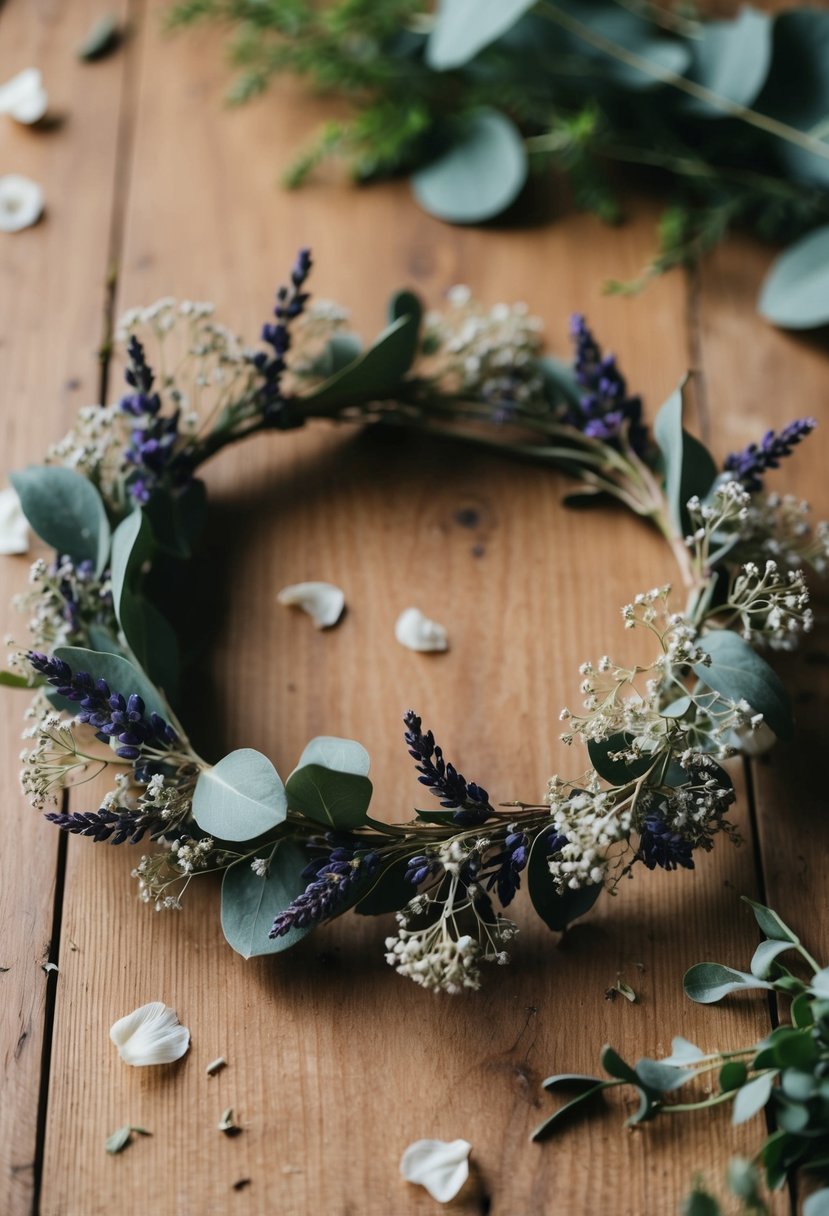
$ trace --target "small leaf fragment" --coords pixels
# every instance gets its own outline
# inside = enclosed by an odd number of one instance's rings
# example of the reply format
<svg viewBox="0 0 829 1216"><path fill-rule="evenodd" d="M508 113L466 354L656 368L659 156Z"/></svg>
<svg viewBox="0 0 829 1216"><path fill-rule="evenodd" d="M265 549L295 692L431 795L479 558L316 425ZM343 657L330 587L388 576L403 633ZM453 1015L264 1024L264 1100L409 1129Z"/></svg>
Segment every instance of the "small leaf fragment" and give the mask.
<svg viewBox="0 0 829 1216"><path fill-rule="evenodd" d="M208 1076L213 1076L227 1066L227 1060L223 1057L218 1057L208 1064L205 1070Z"/></svg>
<svg viewBox="0 0 829 1216"><path fill-rule="evenodd" d="M229 1136L235 1136L241 1133L242 1128L235 1123L233 1119L233 1109L232 1107L225 1110L218 1125L218 1130Z"/></svg>
<svg viewBox="0 0 829 1216"><path fill-rule="evenodd" d="M113 13L107 13L95 20L76 49L77 58L83 61L90 62L104 57L113 51L119 43L121 38L120 25L117 16Z"/></svg>
<svg viewBox="0 0 829 1216"><path fill-rule="evenodd" d="M131 1143L133 1133L139 1134L145 1136L150 1136L153 1134L143 1127L132 1125L124 1125L109 1136L106 1141L106 1152L112 1155L118 1154Z"/></svg>

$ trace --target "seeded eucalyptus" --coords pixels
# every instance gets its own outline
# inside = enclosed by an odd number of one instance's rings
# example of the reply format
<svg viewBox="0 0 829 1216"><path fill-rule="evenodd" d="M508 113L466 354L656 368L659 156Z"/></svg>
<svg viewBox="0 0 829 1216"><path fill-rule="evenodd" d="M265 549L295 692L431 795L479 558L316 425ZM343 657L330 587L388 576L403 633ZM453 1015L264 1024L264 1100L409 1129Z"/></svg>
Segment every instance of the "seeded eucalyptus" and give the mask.
<svg viewBox="0 0 829 1216"><path fill-rule="evenodd" d="M31 590L22 600L33 638L1 683L34 689L21 768L24 792L60 830L101 843L153 846L132 867L141 899L156 910L178 909L192 880L222 874L221 924L229 944L245 957L282 952L349 909L363 915L396 914L396 929L385 938L386 959L395 970L427 989L453 993L480 986L482 963L506 964L518 928L507 912L523 889L543 923L558 933L589 910L602 891L643 870L692 871L720 833L737 838L730 816L735 794L724 760L741 753L754 754L794 731L789 696L764 653L791 649L813 624L804 568L826 569L829 528L809 525L807 504L766 491L766 479L815 426L807 417L718 463L683 427L682 391L673 394L648 429L642 406L613 357L604 354L583 317L573 318L573 365L541 354L540 323L521 306L483 309L464 288L453 288L444 314L427 314L410 291L392 297L387 328L364 349L338 306L314 304L307 290L311 254L302 250L255 349L214 321L209 305L165 301L126 314L118 334L128 389L116 404L82 410L72 431L47 451L47 463L13 475L25 517L57 556L34 564ZM373 818L369 755L358 742L329 736L312 739L285 780L265 755L243 747L212 763L195 752L177 713L186 651L163 611L163 582L187 569L203 528L206 490L197 473L224 448L261 434L298 429L315 418L417 429L545 462L575 478L573 500L613 499L660 532L676 557L680 588L651 587L622 608L622 622L646 643L634 667L603 654L581 665L580 705L562 709L563 739L578 752L574 775L553 774L542 797L507 798L459 772L417 712L405 712L402 735L428 803L401 824ZM113 783L101 806L83 806L83 783L105 771ZM73 787L71 810L53 805L65 787ZM635 1000L621 979L610 992Z"/></svg>

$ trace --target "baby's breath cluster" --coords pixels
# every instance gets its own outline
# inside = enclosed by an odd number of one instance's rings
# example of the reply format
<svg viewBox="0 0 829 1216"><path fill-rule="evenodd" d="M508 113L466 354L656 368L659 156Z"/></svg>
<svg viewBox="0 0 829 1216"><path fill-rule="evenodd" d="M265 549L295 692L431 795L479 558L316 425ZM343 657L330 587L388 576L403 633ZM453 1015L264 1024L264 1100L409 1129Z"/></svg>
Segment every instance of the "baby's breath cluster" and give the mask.
<svg viewBox="0 0 829 1216"><path fill-rule="evenodd" d="M229 942L245 956L277 952L352 908L369 915L396 913L397 930L385 940L388 963L427 990L456 993L480 987L484 964L505 965L517 927L511 907L521 891L551 930L562 930L604 891L642 869L691 870L720 832L737 839L729 815L735 792L725 764L735 753L755 754L792 730L786 690L760 650L789 649L814 625L803 567L825 568L829 554L829 528L810 525L805 503L765 492L764 478L810 434L815 421L804 418L727 458L721 473L696 447L686 468L683 444L660 452L615 356L604 353L583 316L572 319L573 366L541 363L539 322L522 305L482 308L464 287L452 290L446 312L426 315L410 291L392 297L389 327L365 350L349 330L345 310L310 299L311 254L301 249L256 345L249 347L214 319L212 305L163 300L125 315L115 338L124 359L126 388L116 405L83 410L72 433L50 450L47 465L14 476L22 507L56 557L34 563L28 592L19 599L33 643L15 651L3 682L32 690L21 765L24 792L55 826L71 835L114 845L153 844L132 868L141 901L159 910L178 909L192 880L222 871L222 925ZM359 743L327 736L312 740L284 785L265 756L244 747L212 765L195 752L175 714L183 659L164 611L187 593L186 563L198 547L205 493L195 474L216 453L257 433L291 430L314 418L441 431L551 463L655 525L676 555L684 595L660 585L640 593L622 608L622 625L644 641L639 661L627 667L607 655L581 665L580 706L562 710L563 740L581 752L577 777L554 775L542 799L498 801L481 781L466 778L412 709L404 716L404 739L421 791L437 801L403 824L370 817L369 757ZM675 395L656 434L681 434L681 400ZM103 772L111 777L110 791L90 806L87 783Z"/></svg>

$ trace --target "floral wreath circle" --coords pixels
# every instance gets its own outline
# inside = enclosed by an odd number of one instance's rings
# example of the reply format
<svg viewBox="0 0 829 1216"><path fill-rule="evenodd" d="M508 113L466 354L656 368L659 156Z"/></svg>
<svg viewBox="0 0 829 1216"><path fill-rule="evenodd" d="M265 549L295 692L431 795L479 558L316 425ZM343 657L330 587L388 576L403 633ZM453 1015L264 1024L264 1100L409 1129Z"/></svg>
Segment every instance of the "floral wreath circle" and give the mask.
<svg viewBox="0 0 829 1216"><path fill-rule="evenodd" d="M212 318L212 306L164 300L124 316L117 337L125 347L127 392L115 405L83 409L72 432L48 451L46 463L13 475L13 484L30 527L57 552L53 562L36 561L23 603L33 637L30 649L14 651L3 683L35 688L22 767L23 788L38 808L104 769L114 771L114 788L95 810L48 809L46 817L66 832L114 844L156 842L133 869L143 901L159 909L176 908L193 878L223 870L221 913L226 940L245 957L282 952L321 923L348 911L397 914L397 932L385 940L387 962L423 987L452 993L479 987L482 962L505 963L516 928L503 912L524 881L536 913L555 932L586 912L600 894L640 868L692 868L720 831L735 835L727 816L735 791L721 761L738 752L753 754L794 729L787 691L759 651L767 646L789 650L812 624L803 565L823 571L829 557L828 525L810 526L805 502L764 492L763 479L816 425L807 417L729 457L720 471L704 446L683 429L681 388L661 407L651 433L612 356L603 356L583 318L573 318L573 366L540 354L540 325L522 306L481 309L463 287L451 290L446 314L427 314L408 290L392 297L388 327L364 350L336 305L312 302L305 288L312 258L302 249L258 349L249 349ZM369 756L359 742L329 737L312 739L284 784L266 756L245 747L210 765L194 752L174 711L180 670L176 634L159 605L157 573L190 559L204 519L205 489L195 472L224 447L262 432L292 430L314 418L424 428L549 462L579 479L579 500L611 497L657 527L675 553L687 597L681 612L669 606L669 587L647 591L623 608L624 625L649 635L654 654L643 664L624 669L606 656L581 668L582 711L562 710L566 741L586 744L587 770L572 780L555 775L542 802L499 802L458 772L413 711L405 715L405 741L422 783L440 804L402 825L370 818Z"/></svg>

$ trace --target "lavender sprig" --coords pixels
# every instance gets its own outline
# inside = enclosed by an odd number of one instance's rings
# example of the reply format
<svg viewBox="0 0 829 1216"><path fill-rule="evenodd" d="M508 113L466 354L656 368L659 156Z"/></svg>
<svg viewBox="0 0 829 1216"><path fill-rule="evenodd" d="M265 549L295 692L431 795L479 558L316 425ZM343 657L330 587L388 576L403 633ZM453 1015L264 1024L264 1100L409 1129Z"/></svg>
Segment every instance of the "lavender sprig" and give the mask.
<svg viewBox="0 0 829 1216"><path fill-rule="evenodd" d="M467 782L451 763L445 761L442 750L436 743L432 732L423 733L421 719L410 709L403 718L406 728L404 738L410 754L415 761L420 783L428 787L443 807L454 810L453 821L461 826L471 826L485 821L493 812L487 791L473 782Z"/></svg>
<svg viewBox="0 0 829 1216"><path fill-rule="evenodd" d="M291 929L308 927L336 914L356 885L375 871L380 859L378 852L342 845L338 845L327 850L307 866L302 876L313 878L305 890L295 898L289 906L275 918L268 936L272 939L286 935Z"/></svg>
<svg viewBox="0 0 829 1216"><path fill-rule="evenodd" d="M177 454L180 412L176 410L170 417L160 417L161 401L159 394L153 391L154 374L147 361L144 347L136 336L131 335L127 349L129 364L124 377L135 392L124 395L119 402L120 409L138 421L131 431L130 440L124 452L125 463L133 469L127 484L128 492L135 503L142 505L148 502L154 490L170 471ZM190 479L190 472L183 463L180 470L179 485Z"/></svg>
<svg viewBox="0 0 829 1216"><path fill-rule="evenodd" d="M95 680L87 673L80 671L76 672L63 660L30 650L26 656L31 666L59 695L79 704L78 721L92 725L99 740L108 743L112 740L117 741L116 754L123 759L133 761L140 759L142 746L167 750L178 744L178 736L171 726L156 712L147 714L144 700L137 694L125 695L111 689L104 679Z"/></svg>
<svg viewBox="0 0 829 1216"><path fill-rule="evenodd" d="M304 312L310 294L302 290L312 268L311 251L307 248L300 248L291 275L290 286L283 285L278 289L274 311L276 323L268 322L263 326L261 338L275 352L270 356L264 352L258 352L250 359L260 373L263 381L260 392L264 418L275 426L290 426L296 424L286 409L286 400L282 392L282 380L287 367L287 356L292 344L291 324Z"/></svg>
<svg viewBox="0 0 829 1216"><path fill-rule="evenodd" d="M794 447L810 434L817 424L815 418L807 417L793 421L778 433L771 429L766 432L759 444L752 443L742 450L728 455L724 464L725 471L734 473L737 479L742 482L747 490L754 492L762 490L762 476L770 469L778 468L781 459L791 454Z"/></svg>
<svg viewBox="0 0 829 1216"><path fill-rule="evenodd" d="M582 391L579 407L570 407L565 420L587 436L615 445L626 431L630 447L641 458L645 458L648 451L647 429L642 423L642 399L637 395L628 395L626 380L617 366L615 356L603 354L582 314L574 314L571 320L571 333L575 346L573 366L575 377Z"/></svg>
<svg viewBox="0 0 829 1216"><path fill-rule="evenodd" d="M671 830L658 815L649 815L644 822L636 858L644 863L650 871L658 867L671 871L681 867L688 869L696 868L693 858L693 844L678 833Z"/></svg>
<svg viewBox="0 0 829 1216"><path fill-rule="evenodd" d="M113 811L103 806L98 812L48 813L44 817L69 833L92 838L94 842L110 841L112 845L119 845L127 841L132 844L138 843L148 831L153 836L164 830L165 822L159 815L140 811Z"/></svg>

